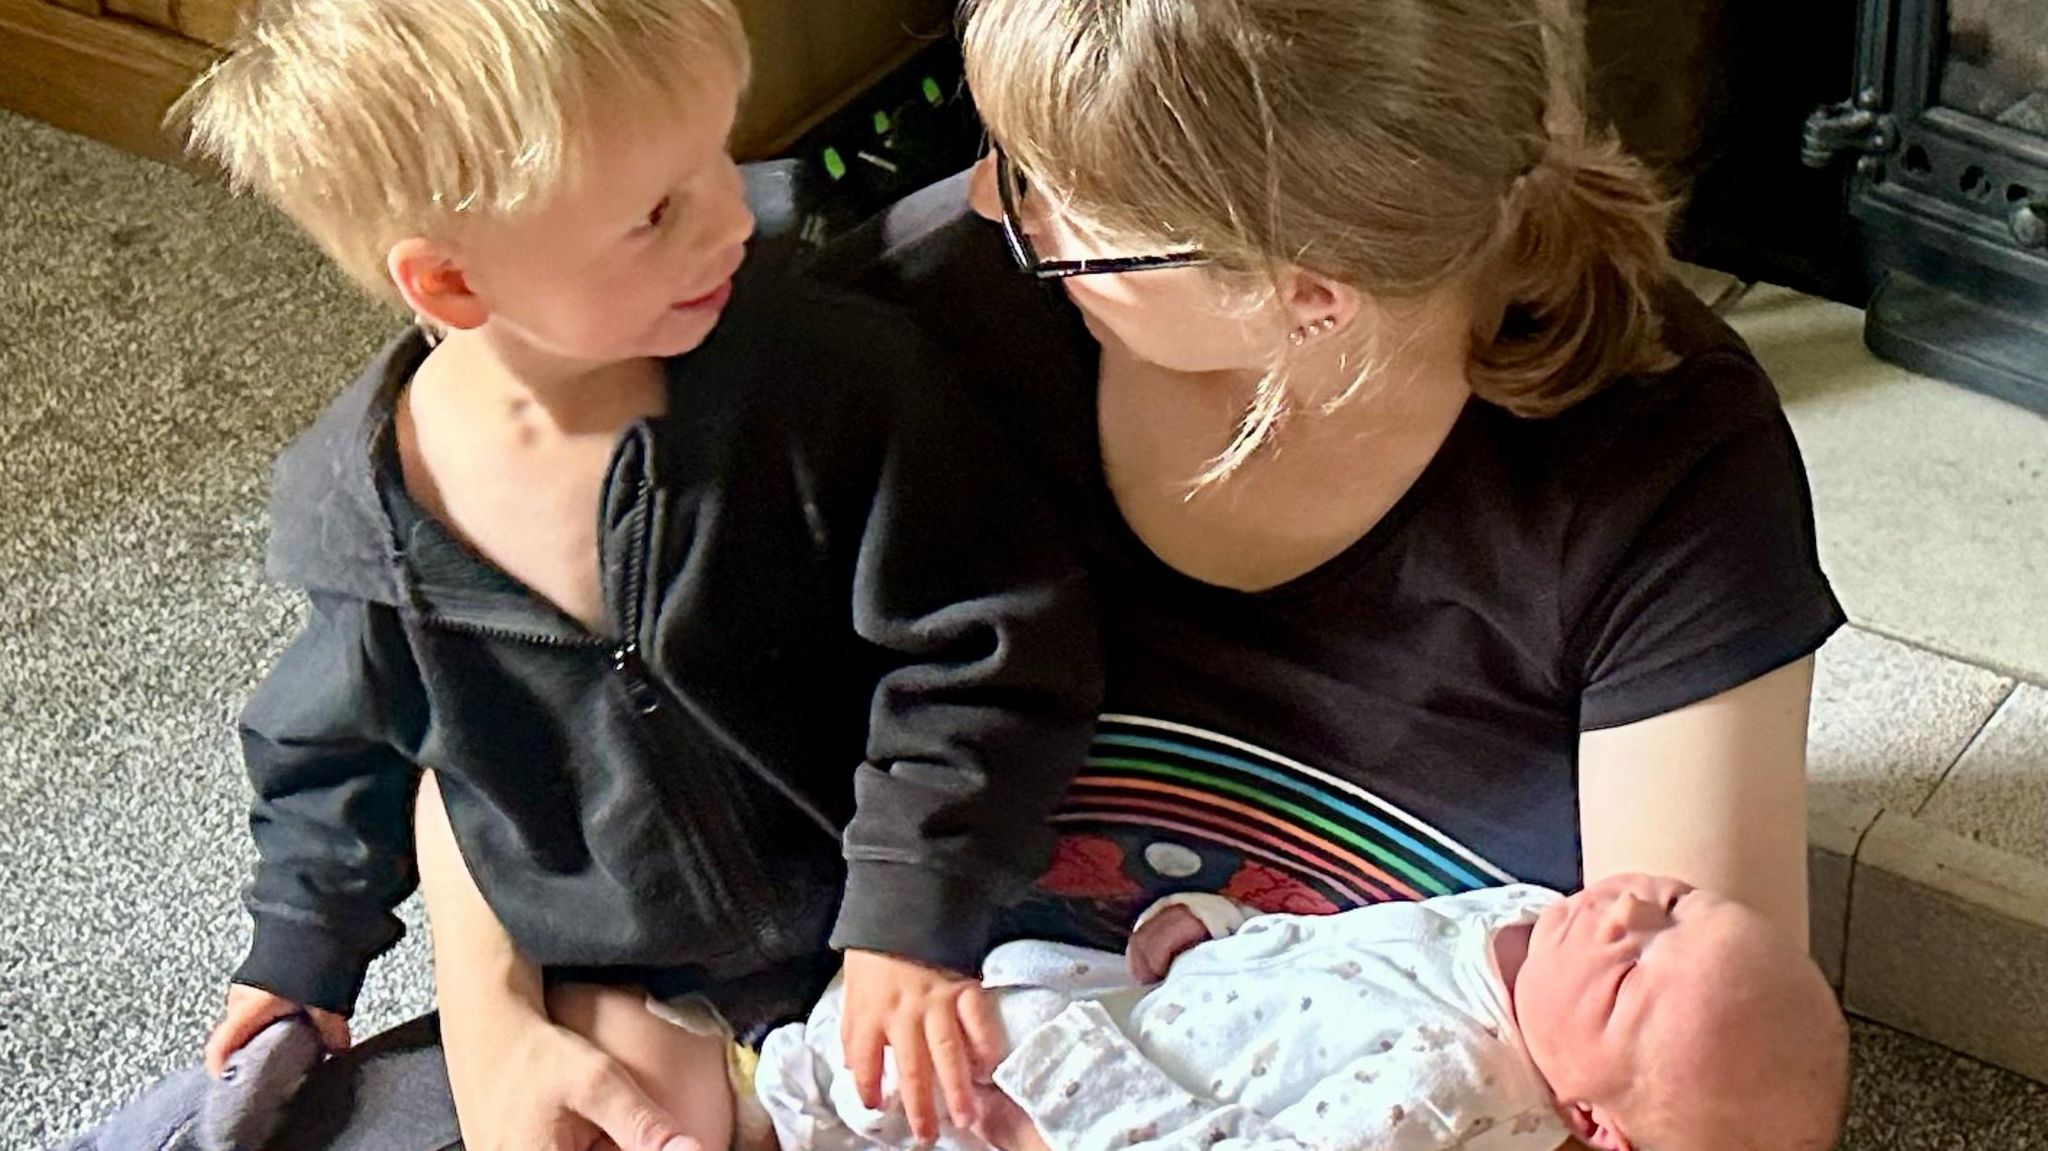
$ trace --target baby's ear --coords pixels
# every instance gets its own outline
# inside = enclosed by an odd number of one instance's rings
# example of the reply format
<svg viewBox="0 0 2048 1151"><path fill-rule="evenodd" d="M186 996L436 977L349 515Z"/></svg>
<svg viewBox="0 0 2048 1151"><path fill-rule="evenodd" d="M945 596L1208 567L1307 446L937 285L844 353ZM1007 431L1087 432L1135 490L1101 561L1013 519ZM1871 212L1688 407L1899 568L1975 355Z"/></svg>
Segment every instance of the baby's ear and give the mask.
<svg viewBox="0 0 2048 1151"><path fill-rule="evenodd" d="M1579 1142L1598 1151L1637 1151L1632 1141L1605 1107L1586 1103L1575 1103L1567 1106L1565 1118Z"/></svg>

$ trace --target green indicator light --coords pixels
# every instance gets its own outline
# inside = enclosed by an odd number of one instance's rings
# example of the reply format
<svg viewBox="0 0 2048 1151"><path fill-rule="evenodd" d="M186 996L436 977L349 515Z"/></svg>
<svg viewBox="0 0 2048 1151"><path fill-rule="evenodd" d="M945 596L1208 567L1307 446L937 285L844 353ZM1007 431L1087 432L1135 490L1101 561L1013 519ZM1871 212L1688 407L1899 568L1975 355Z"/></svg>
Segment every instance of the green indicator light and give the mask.
<svg viewBox="0 0 2048 1151"><path fill-rule="evenodd" d="M824 150L822 158L828 175L835 181L842 180L847 174L848 169L844 160L836 148L829 147Z"/></svg>
<svg viewBox="0 0 2048 1151"><path fill-rule="evenodd" d="M873 115L873 124L876 135L885 135L889 132L891 125L891 119L886 111L878 110Z"/></svg>
<svg viewBox="0 0 2048 1151"><path fill-rule="evenodd" d="M942 105L944 101L943 91L937 80L931 77L925 77L922 87L923 94L928 103L935 107Z"/></svg>

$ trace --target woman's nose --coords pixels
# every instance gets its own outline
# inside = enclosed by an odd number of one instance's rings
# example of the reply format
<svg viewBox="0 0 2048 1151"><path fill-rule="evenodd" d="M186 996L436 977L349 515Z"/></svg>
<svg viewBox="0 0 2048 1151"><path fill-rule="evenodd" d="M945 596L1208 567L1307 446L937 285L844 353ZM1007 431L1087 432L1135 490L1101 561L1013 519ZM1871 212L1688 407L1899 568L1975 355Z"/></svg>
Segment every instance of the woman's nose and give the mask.
<svg viewBox="0 0 2048 1151"><path fill-rule="evenodd" d="M970 173L969 204L977 214L992 222L1000 222L1002 215L1001 199L997 184L997 164L993 151L980 159Z"/></svg>

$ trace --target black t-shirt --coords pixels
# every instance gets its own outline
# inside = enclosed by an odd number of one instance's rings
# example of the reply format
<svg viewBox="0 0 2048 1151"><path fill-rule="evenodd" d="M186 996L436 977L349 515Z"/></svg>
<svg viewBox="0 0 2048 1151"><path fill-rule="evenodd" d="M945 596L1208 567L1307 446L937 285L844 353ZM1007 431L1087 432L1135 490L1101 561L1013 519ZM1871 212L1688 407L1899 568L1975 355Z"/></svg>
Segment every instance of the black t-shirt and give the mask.
<svg viewBox="0 0 2048 1151"><path fill-rule="evenodd" d="M1569 890L1580 883L1575 751L1580 732L1643 720L1716 695L1814 651L1844 620L1817 561L1811 502L1797 448L1769 380L1736 335L1679 288L1664 293L1666 340L1683 361L1668 374L1620 381L1554 419L1528 420L1473 399L1415 485L1368 535L1316 570L1271 590L1249 594L1197 582L1162 563L1124 524L1102 474L1095 416L1097 349L1064 296L1017 273L995 229L967 211L960 180L929 188L826 256L827 273L903 303L958 357L970 386L1022 446L1050 469L1086 547L1106 608L1110 694L1088 761L1058 813L1058 858L1009 930L1116 947L1135 915L1161 894L1217 890L1269 911L1318 912L1521 880Z"/></svg>

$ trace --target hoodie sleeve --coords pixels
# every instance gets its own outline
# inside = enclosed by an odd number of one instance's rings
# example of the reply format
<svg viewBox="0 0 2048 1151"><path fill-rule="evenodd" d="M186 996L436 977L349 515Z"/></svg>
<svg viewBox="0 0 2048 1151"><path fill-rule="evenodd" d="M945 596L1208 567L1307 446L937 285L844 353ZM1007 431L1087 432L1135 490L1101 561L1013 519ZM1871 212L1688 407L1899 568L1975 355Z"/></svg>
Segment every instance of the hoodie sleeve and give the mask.
<svg viewBox="0 0 2048 1151"><path fill-rule="evenodd" d="M996 909L1022 892L1048 863L1052 840L1049 815L1083 761L1101 693L1100 623L1072 547L1076 529L1057 520L1041 487L969 406L945 363L913 339L890 347L890 396L879 476L861 537L855 575L855 626L862 638L884 650L890 666L873 699L867 759L855 778L855 814L843 837L850 875L833 945L892 954L961 972L978 968Z"/></svg>
<svg viewBox="0 0 2048 1151"><path fill-rule="evenodd" d="M296 1002L345 1014L352 1010L368 964L397 941L403 929L392 911L415 887L410 810L420 771L402 749L415 745L402 734L417 727L421 694L398 616L388 607L315 593L307 626L270 672L241 716L241 742L255 795L250 824L260 859L244 899L254 921L253 945L233 981L267 989Z"/></svg>

